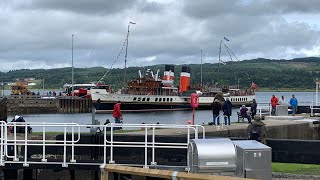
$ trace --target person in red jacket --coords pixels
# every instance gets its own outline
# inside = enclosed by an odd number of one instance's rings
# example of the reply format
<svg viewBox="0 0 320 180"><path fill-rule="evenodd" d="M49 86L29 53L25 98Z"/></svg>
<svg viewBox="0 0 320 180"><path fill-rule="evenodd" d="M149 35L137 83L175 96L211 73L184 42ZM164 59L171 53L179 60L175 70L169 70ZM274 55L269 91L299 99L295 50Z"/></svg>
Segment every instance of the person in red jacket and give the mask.
<svg viewBox="0 0 320 180"><path fill-rule="evenodd" d="M274 95L272 95L271 102L271 108L272 106L271 115L274 116L275 116L276 110L276 106L278 103L278 98Z"/></svg>
<svg viewBox="0 0 320 180"><path fill-rule="evenodd" d="M113 112L113 116L115 119L115 123L121 123L122 118L122 114L120 109L121 103L119 100L118 103L117 102L114 106ZM118 129L120 128L116 128L114 129Z"/></svg>

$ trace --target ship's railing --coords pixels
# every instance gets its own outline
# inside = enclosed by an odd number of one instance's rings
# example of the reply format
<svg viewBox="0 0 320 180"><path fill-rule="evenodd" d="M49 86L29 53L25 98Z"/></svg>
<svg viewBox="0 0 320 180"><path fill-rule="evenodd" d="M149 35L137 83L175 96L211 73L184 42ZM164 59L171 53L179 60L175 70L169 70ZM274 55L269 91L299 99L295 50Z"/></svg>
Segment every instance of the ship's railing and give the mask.
<svg viewBox="0 0 320 180"><path fill-rule="evenodd" d="M46 123L32 122L24 123L12 122L6 123L0 120L0 166L5 166L6 163L18 163L23 164L24 167L28 167L31 164L53 164L62 165L62 167L67 167L71 164L86 165L104 165L108 163L117 163L114 158L114 148L141 148L145 151L144 164L135 164L135 166L140 166L147 168L150 166L157 166L155 149L165 148L168 149L187 149L190 140L193 134L195 139L199 139L198 134L202 134L201 138L205 139L205 130L203 126L199 125L184 125L162 124L118 124L112 123L105 125L81 125L74 123ZM184 129L187 141L183 143L161 142L156 142L157 131L160 129ZM139 133L144 136L144 142L116 141L114 139L114 135L121 131L116 131L117 128L135 128L139 129ZM103 148L103 154L99 162L89 160L84 162L80 157L75 155L75 149L80 147L92 147ZM88 128L102 128L103 138L103 144L91 143L84 143L81 140L81 129ZM62 129L63 139L48 139L48 129L53 127L58 127ZM42 147L42 153L38 154L37 158L30 158L29 155L28 149L34 146L38 146ZM50 154L45 151L49 147L59 147L64 149L62 154ZM33 133L28 133L28 126L35 128L42 129L42 132L35 138ZM152 160L150 164L148 164L148 149L151 149L151 156ZM107 156L107 147L110 152L110 157ZM56 157L54 161L53 161L47 157ZM148 136L152 138L148 142ZM71 139L66 137L70 135L71 135Z"/></svg>

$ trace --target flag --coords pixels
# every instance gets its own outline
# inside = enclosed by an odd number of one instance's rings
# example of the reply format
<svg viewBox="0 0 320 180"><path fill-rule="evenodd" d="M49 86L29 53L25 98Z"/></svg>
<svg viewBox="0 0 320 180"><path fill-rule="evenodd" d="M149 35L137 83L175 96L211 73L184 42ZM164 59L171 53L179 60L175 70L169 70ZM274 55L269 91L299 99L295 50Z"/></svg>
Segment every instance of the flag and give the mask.
<svg viewBox="0 0 320 180"><path fill-rule="evenodd" d="M132 24L136 24L137 23L131 21L128 23Z"/></svg>
<svg viewBox="0 0 320 180"><path fill-rule="evenodd" d="M259 90L257 89L259 88L257 84L255 84L252 80L251 84L251 88L255 90Z"/></svg>
<svg viewBox="0 0 320 180"><path fill-rule="evenodd" d="M229 41L230 41L228 38L224 37L224 40Z"/></svg>

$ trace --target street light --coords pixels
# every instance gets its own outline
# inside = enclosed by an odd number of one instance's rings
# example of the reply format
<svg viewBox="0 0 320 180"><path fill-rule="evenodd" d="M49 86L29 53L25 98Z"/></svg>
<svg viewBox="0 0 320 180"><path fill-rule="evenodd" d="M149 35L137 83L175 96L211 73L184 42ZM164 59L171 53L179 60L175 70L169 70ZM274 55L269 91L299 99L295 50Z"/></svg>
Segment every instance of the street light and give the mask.
<svg viewBox="0 0 320 180"><path fill-rule="evenodd" d="M131 21L130 21L128 25L127 37L126 42L126 46L125 61L125 65L124 80L124 84L126 84L126 71L127 57L128 44L129 40L129 34L130 24L137 24L135 23Z"/></svg>
<svg viewBox="0 0 320 180"><path fill-rule="evenodd" d="M201 69L200 67L201 71L201 89L203 84L202 70L202 50L200 50L201 56Z"/></svg>
<svg viewBox="0 0 320 180"><path fill-rule="evenodd" d="M74 34L72 34L72 93L71 91L73 97L74 92L73 94L74 90L74 75L73 62L73 40Z"/></svg>

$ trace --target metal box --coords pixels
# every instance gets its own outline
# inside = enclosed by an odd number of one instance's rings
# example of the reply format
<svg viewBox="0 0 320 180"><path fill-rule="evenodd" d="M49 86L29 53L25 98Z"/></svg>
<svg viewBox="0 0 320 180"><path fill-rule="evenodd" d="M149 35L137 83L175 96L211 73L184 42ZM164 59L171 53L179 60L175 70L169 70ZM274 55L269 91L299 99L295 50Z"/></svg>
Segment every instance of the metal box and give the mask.
<svg viewBox="0 0 320 180"><path fill-rule="evenodd" d="M199 139L191 140L188 146L188 168L190 172L199 173L211 173L232 172L233 175L236 168L236 157L235 148L233 143L230 139L226 138L219 138L215 139Z"/></svg>
<svg viewBox="0 0 320 180"><path fill-rule="evenodd" d="M266 180L271 180L272 178L272 170L271 163L272 161L271 148L259 142L252 140L241 140L237 141L233 141L234 144L236 149L236 154L237 158L236 163L236 167L235 176L247 178L250 178Z"/></svg>
<svg viewBox="0 0 320 180"><path fill-rule="evenodd" d="M276 116L288 116L288 106L286 105L277 105L276 108Z"/></svg>

